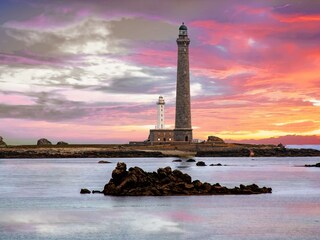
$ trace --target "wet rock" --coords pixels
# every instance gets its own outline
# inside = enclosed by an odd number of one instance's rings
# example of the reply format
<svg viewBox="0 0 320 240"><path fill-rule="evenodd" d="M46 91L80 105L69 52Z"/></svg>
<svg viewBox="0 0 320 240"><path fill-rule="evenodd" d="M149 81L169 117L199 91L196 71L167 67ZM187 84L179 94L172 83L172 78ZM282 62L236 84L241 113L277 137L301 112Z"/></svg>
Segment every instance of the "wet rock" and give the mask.
<svg viewBox="0 0 320 240"><path fill-rule="evenodd" d="M231 189L224 187L217 183L212 185L206 182L204 183L198 180L193 181L189 175L177 170L172 170L170 167L160 168L155 172L146 172L142 169L138 167L131 167L128 171L125 163L119 162L112 173L112 177L109 182L105 186L103 192L105 195L124 196L157 196L180 195L206 195L229 194L250 194L271 193L273 189L264 187L260 188L254 184L246 186L242 185Z"/></svg>
<svg viewBox="0 0 320 240"><path fill-rule="evenodd" d="M201 161L198 161L196 164L196 166L207 166L205 162Z"/></svg>
<svg viewBox="0 0 320 240"><path fill-rule="evenodd" d="M208 166L222 166L222 164L220 163L216 164L211 164Z"/></svg>
<svg viewBox="0 0 320 240"><path fill-rule="evenodd" d="M310 165L306 164L305 167L320 167L320 162L312 165Z"/></svg>
<svg viewBox="0 0 320 240"><path fill-rule="evenodd" d="M193 159L189 159L185 162L195 162L197 161Z"/></svg>
<svg viewBox="0 0 320 240"><path fill-rule="evenodd" d="M97 163L102 164L104 164L113 163L105 160L101 160Z"/></svg>
<svg viewBox="0 0 320 240"><path fill-rule="evenodd" d="M112 174L112 178L113 180L116 184L120 182L127 174L126 168L126 164L122 162L118 162L116 167L113 171Z"/></svg>
<svg viewBox="0 0 320 240"><path fill-rule="evenodd" d="M81 189L80 194L90 194L91 192L91 191L85 188L83 189Z"/></svg>
<svg viewBox="0 0 320 240"><path fill-rule="evenodd" d="M171 162L182 162L182 160L180 159L176 159Z"/></svg>
<svg viewBox="0 0 320 240"><path fill-rule="evenodd" d="M53 144L48 140L44 138L42 138L37 141L37 146L48 146Z"/></svg>
<svg viewBox="0 0 320 240"><path fill-rule="evenodd" d="M103 194L103 192L98 190L94 190L93 189L92 194Z"/></svg>
<svg viewBox="0 0 320 240"><path fill-rule="evenodd" d="M70 145L68 143L63 141L59 141L58 143L57 141L57 146L65 146Z"/></svg>

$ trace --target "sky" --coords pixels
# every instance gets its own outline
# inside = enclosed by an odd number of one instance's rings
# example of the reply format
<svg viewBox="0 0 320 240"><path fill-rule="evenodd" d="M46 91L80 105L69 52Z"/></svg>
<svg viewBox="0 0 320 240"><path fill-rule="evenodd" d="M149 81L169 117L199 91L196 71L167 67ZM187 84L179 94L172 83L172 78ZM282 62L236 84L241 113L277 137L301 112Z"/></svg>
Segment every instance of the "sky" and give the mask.
<svg viewBox="0 0 320 240"><path fill-rule="evenodd" d="M156 126L156 101L161 94L166 100L166 124L167 128L174 128L177 49L176 41L179 27L183 21L187 26L190 40L190 71L192 110L192 121L194 138L205 139L211 134L230 141L241 142L278 143L282 141L288 144L320 144L320 1L308 0L240 0L213 1L209 0L164 0L160 1L140 0L70 0L66 1L50 0L0 0L0 134L8 144L24 144L35 143L40 138L44 137L54 142L63 140L72 143L126 143L130 141L147 139L150 129Z"/></svg>

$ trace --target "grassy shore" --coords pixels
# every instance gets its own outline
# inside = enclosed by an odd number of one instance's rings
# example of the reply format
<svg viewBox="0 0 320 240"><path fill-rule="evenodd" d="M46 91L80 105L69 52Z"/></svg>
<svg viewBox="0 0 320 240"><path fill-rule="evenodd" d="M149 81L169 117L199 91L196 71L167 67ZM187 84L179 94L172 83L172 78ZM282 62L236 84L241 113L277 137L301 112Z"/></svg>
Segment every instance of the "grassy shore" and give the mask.
<svg viewBox="0 0 320 240"><path fill-rule="evenodd" d="M143 145L115 144L87 145L89 144L76 145L72 144L63 146L52 145L46 146L27 145L0 147L0 158L106 158L141 157L178 157L191 158L196 156L203 157L278 157L284 157L289 156L293 157L304 156L320 156L320 151L309 149L289 149L272 145L261 145L239 144L225 143L227 144L202 143L180 144Z"/></svg>

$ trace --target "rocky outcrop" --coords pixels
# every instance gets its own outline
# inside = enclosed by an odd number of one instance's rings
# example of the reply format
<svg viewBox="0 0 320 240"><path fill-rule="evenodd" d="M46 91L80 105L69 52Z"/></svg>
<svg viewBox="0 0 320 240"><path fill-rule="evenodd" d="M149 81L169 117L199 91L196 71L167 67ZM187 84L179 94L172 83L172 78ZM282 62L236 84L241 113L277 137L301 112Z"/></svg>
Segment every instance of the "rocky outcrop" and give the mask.
<svg viewBox="0 0 320 240"><path fill-rule="evenodd" d="M224 140L218 137L214 136L208 136L207 142L213 143L216 144L224 144L225 143Z"/></svg>
<svg viewBox="0 0 320 240"><path fill-rule="evenodd" d="M206 163L202 161L198 161L196 164L196 166L206 166Z"/></svg>
<svg viewBox="0 0 320 240"><path fill-rule="evenodd" d="M222 166L222 164L220 163L216 164L211 164L208 166Z"/></svg>
<svg viewBox="0 0 320 240"><path fill-rule="evenodd" d="M63 141L59 141L58 143L57 141L57 146L65 146L70 145L68 143Z"/></svg>
<svg viewBox="0 0 320 240"><path fill-rule="evenodd" d="M85 188L80 190L80 194L90 194L91 192L91 191Z"/></svg>
<svg viewBox="0 0 320 240"><path fill-rule="evenodd" d="M305 167L320 167L320 162L312 165L310 165L306 164Z"/></svg>
<svg viewBox="0 0 320 240"><path fill-rule="evenodd" d="M48 140L44 138L42 138L37 141L37 146L45 146L52 145L52 143Z"/></svg>
<svg viewBox="0 0 320 240"><path fill-rule="evenodd" d="M109 182L105 186L103 192L105 195L124 196L157 196L180 195L209 195L232 194L252 194L271 193L273 189L265 187L261 188L254 184L246 186L240 185L239 187L231 188L224 187L217 183L216 184L204 183L198 180L193 181L189 175L177 170L172 170L170 167L160 168L155 172L146 172L138 167L133 167L128 170L126 164L122 162L118 162L116 167L112 173L112 177Z"/></svg>
<svg viewBox="0 0 320 240"><path fill-rule="evenodd" d="M3 140L3 139L0 135L0 147L6 147L7 145Z"/></svg>
<svg viewBox="0 0 320 240"><path fill-rule="evenodd" d="M197 161L193 159L189 159L185 162L195 162Z"/></svg>
<svg viewBox="0 0 320 240"><path fill-rule="evenodd" d="M97 163L102 164L107 164L112 163L112 162L104 160L101 160Z"/></svg>

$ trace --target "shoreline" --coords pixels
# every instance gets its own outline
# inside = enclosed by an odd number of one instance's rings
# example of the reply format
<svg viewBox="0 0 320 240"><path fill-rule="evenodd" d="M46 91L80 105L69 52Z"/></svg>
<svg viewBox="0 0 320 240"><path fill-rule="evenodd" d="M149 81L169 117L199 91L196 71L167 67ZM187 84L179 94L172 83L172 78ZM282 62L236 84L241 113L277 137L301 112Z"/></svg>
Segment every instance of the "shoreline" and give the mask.
<svg viewBox="0 0 320 240"><path fill-rule="evenodd" d="M282 157L312 157L320 156L320 151L313 149L289 149L272 145L229 144L198 143L200 144L174 144L152 145L142 145L142 146L126 144L90 145L75 145L59 146L55 145L45 146L27 145L0 147L0 159L25 158L120 158L143 157L176 157L181 158L204 157Z"/></svg>

